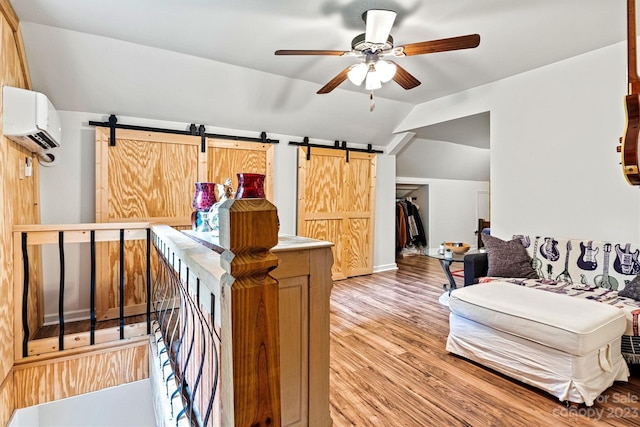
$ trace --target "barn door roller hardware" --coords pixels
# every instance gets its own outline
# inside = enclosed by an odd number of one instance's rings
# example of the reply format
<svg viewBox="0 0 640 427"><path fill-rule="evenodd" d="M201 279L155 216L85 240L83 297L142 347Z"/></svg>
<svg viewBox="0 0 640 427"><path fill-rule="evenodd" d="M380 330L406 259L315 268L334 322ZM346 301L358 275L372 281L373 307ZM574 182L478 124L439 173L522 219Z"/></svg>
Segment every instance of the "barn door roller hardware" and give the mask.
<svg viewBox="0 0 640 427"><path fill-rule="evenodd" d="M123 129L173 134L199 136L201 137L201 151L206 152L206 138L233 140L248 142L253 142L267 144L274 144L279 143L279 140L271 139L267 138L266 132L262 131L259 138L242 136L215 134L205 132L205 125L190 124L189 130L180 130L154 127L120 124L117 123L117 117L111 113L107 122L89 121L89 125L99 127L108 127L110 130L110 137L109 146L116 146L116 129Z"/></svg>
<svg viewBox="0 0 640 427"><path fill-rule="evenodd" d="M342 150L346 152L345 158L346 162L349 162L349 152L360 152L376 154L383 153L383 151L379 150L375 150L372 148L372 144L368 144L366 149L352 147L348 147L347 142L343 140L341 144L338 140L334 141L334 146L310 143L308 137L304 137L302 142L292 141L289 142L289 145L293 145L307 148L306 157L307 160L310 160L312 147L319 148L333 149L338 150Z"/></svg>

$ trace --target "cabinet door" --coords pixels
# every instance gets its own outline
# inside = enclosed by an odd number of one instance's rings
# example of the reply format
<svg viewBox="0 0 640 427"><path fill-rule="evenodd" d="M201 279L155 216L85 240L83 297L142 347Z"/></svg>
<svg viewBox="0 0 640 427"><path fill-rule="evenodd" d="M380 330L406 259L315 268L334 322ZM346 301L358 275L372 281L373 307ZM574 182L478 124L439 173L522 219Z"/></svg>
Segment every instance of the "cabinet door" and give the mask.
<svg viewBox="0 0 640 427"><path fill-rule="evenodd" d="M333 255L335 260L332 271L333 279L337 280L358 275L373 273L374 214L375 204L375 173L376 159L375 154L351 152L347 163L345 151L337 150L313 148L309 161L306 155L306 146L299 149L298 170L298 235L334 242Z"/></svg>

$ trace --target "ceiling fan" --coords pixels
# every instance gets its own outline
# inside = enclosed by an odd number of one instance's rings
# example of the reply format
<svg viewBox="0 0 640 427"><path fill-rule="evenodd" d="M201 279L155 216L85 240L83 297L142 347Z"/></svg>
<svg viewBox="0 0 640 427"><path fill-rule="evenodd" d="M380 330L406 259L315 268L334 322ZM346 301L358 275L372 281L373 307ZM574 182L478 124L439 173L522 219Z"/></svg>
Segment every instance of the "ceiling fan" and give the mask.
<svg viewBox="0 0 640 427"><path fill-rule="evenodd" d="M380 88L383 83L393 80L406 90L416 87L421 84L414 76L389 58L409 56L464 49L478 47L481 37L477 34L413 43L395 47L390 32L396 17L396 12L391 10L370 9L364 12L362 17L365 22L365 33L358 35L352 40L351 49L347 51L331 50L276 50L274 55L314 55L347 56L361 59L361 61L344 69L317 92L319 94L329 93L348 78L353 84L360 86L364 81L366 90L372 91Z"/></svg>

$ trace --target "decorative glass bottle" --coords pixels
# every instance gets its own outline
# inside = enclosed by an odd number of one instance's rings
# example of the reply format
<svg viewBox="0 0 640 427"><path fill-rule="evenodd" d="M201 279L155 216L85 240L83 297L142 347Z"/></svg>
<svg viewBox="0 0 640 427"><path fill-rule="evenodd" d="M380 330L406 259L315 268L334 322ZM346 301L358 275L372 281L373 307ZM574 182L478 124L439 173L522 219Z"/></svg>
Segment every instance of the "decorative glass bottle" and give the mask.
<svg viewBox="0 0 640 427"><path fill-rule="evenodd" d="M209 230L208 220L209 210L216 202L215 190L216 184L209 182L195 182L195 193L192 202L192 207L195 211L192 217L192 227L197 231L205 232Z"/></svg>
<svg viewBox="0 0 640 427"><path fill-rule="evenodd" d="M265 198L264 189L264 185L265 175L254 173L237 173L238 181L238 188L234 199L253 198Z"/></svg>

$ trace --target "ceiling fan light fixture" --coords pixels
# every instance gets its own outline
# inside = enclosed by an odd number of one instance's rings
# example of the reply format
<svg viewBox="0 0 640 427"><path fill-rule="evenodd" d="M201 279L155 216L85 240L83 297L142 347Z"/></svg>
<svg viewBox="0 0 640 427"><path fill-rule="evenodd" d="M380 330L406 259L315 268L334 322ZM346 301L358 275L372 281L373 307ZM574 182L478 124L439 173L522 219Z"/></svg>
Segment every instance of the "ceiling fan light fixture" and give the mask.
<svg viewBox="0 0 640 427"><path fill-rule="evenodd" d="M375 68L378 76L381 82L384 83L388 82L395 76L396 70L396 65L390 61L380 60L375 64Z"/></svg>
<svg viewBox="0 0 640 427"><path fill-rule="evenodd" d="M357 86L361 85L367 75L368 67L365 63L362 62L356 65L355 65L348 71L347 75L350 81Z"/></svg>
<svg viewBox="0 0 640 427"><path fill-rule="evenodd" d="M365 12L365 18L366 28L365 33L366 42L377 44L382 44L386 43L397 14L395 11L373 9Z"/></svg>
<svg viewBox="0 0 640 427"><path fill-rule="evenodd" d="M379 75L379 73L377 72L371 67L369 71L366 76L365 85L365 89L371 91L378 89L382 87L381 81Z"/></svg>

